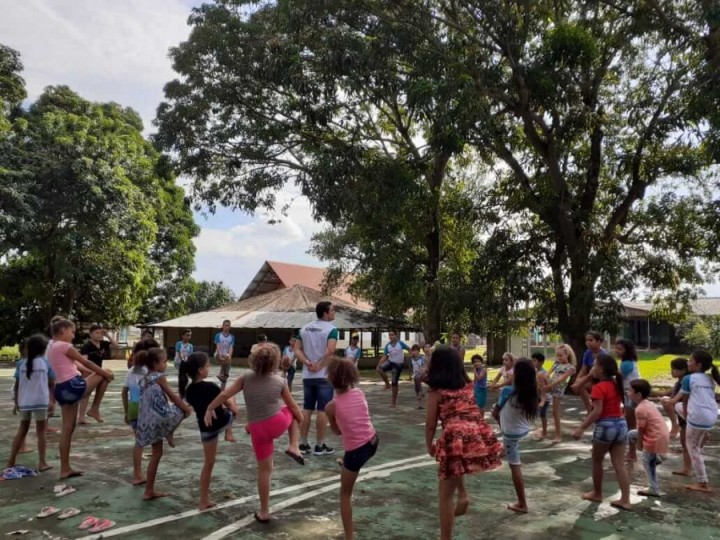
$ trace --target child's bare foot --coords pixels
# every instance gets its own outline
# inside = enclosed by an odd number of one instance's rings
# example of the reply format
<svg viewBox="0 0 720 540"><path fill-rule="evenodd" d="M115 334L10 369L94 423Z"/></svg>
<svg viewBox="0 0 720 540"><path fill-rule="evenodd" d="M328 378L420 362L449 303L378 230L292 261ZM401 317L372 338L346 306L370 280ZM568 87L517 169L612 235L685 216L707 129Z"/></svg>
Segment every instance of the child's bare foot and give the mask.
<svg viewBox="0 0 720 540"><path fill-rule="evenodd" d="M470 501L468 497L459 498L456 504L454 513L455 517L458 517L466 514L469 507Z"/></svg>
<svg viewBox="0 0 720 540"><path fill-rule="evenodd" d="M709 486L707 483L695 483L687 486L686 487L687 490L703 492L708 493L712 493L713 491Z"/></svg>
<svg viewBox="0 0 720 540"><path fill-rule="evenodd" d="M166 436L166 441L167 439L168 444L171 448L175 448L174 434L171 433Z"/></svg>
<svg viewBox="0 0 720 540"><path fill-rule="evenodd" d="M541 434L536 435L535 439L539 441L545 440L547 438L547 434L539 433Z"/></svg>
<svg viewBox="0 0 720 540"><path fill-rule="evenodd" d="M17 452L20 454L33 452L33 449L29 447L25 446L24 446Z"/></svg>
<svg viewBox="0 0 720 540"><path fill-rule="evenodd" d="M677 438L679 435L680 431L679 426L676 426L672 428L670 432L670 438L673 439Z"/></svg>
<svg viewBox="0 0 720 540"><path fill-rule="evenodd" d="M557 437L553 440L553 444L558 444L562 443L562 439L561 437Z"/></svg>
<svg viewBox="0 0 720 540"><path fill-rule="evenodd" d="M385 387L384 390L390 390L391 386L389 383L385 383Z"/></svg>
<svg viewBox="0 0 720 540"><path fill-rule="evenodd" d="M61 431L58 429L47 425L45 431L46 433L50 433L50 434L54 433L58 433Z"/></svg>
<svg viewBox="0 0 720 540"><path fill-rule="evenodd" d="M672 471L672 473L673 475L689 477L691 475L691 471L690 471L686 469L681 469L683 470L676 471Z"/></svg>
<svg viewBox="0 0 720 540"><path fill-rule="evenodd" d="M526 513L529 511L528 510L527 506L522 506L518 503L512 503L514 504L509 504L507 505L507 509L517 513Z"/></svg>
<svg viewBox="0 0 720 540"><path fill-rule="evenodd" d="M52 466L47 464L48 463L40 463L38 469L40 472L44 472L49 470L53 468Z"/></svg>
<svg viewBox="0 0 720 540"><path fill-rule="evenodd" d="M143 496L143 500L153 500L159 498L167 497L169 495L166 493L162 492L158 492L153 490L153 491L148 492L148 491L145 492Z"/></svg>
<svg viewBox="0 0 720 540"><path fill-rule="evenodd" d="M141 486L147 483L145 478L134 478L132 482L132 485L138 487L136 486Z"/></svg>
<svg viewBox="0 0 720 540"><path fill-rule="evenodd" d="M632 511L632 504L628 501L619 500L615 500L610 502L611 506L616 508L628 511Z"/></svg>
<svg viewBox="0 0 720 540"><path fill-rule="evenodd" d="M229 442L233 443L237 441L236 440L232 434L226 432L224 441Z"/></svg>
<svg viewBox="0 0 720 540"><path fill-rule="evenodd" d="M84 473L83 471L75 470L70 469L72 470L66 471L61 471L60 474L60 479L65 479L82 476Z"/></svg>
<svg viewBox="0 0 720 540"><path fill-rule="evenodd" d="M637 494L641 496L652 497L660 497L661 495L660 493L652 491L648 489L644 490L638 490Z"/></svg>
<svg viewBox="0 0 720 540"><path fill-rule="evenodd" d="M637 455L635 454L629 454L625 456L625 461L632 462L637 462Z"/></svg>
<svg viewBox="0 0 720 540"><path fill-rule="evenodd" d="M203 511L216 506L217 503L213 501L209 500L205 502L200 502L198 509L201 511Z"/></svg>
<svg viewBox="0 0 720 540"><path fill-rule="evenodd" d="M77 424L82 425L87 425L88 423L85 417L81 417L83 418L78 418Z"/></svg>
<svg viewBox="0 0 720 540"><path fill-rule="evenodd" d="M585 493L581 496L582 499L595 502L602 502L603 500L602 494L597 493L593 491Z"/></svg>
<svg viewBox="0 0 720 540"><path fill-rule="evenodd" d="M96 420L99 424L104 422L104 420L101 416L99 411L95 410L92 410L88 411L87 416L89 416Z"/></svg>

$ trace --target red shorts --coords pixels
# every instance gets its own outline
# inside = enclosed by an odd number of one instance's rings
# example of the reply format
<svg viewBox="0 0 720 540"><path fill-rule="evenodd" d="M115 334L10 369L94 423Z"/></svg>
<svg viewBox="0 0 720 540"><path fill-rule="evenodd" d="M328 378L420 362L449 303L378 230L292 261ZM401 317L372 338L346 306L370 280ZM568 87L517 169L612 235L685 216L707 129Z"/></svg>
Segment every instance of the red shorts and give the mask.
<svg viewBox="0 0 720 540"><path fill-rule="evenodd" d="M250 433L253 448L258 461L271 457L274 451L274 440L283 435L289 428L293 420L293 414L287 407L283 407L277 414L267 419L256 422L249 423L247 427Z"/></svg>

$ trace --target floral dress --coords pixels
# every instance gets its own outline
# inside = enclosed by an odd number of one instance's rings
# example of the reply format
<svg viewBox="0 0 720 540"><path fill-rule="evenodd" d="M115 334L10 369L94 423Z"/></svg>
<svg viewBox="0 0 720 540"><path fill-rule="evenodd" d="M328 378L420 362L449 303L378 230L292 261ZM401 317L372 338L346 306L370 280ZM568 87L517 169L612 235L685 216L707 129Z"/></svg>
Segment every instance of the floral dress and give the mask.
<svg viewBox="0 0 720 540"><path fill-rule="evenodd" d="M173 432L184 418L184 412L173 404L169 403L166 395L158 383L160 378L165 377L165 373L150 372L139 383L141 393L137 428L136 433L136 441L139 446L144 447L160 441Z"/></svg>
<svg viewBox="0 0 720 540"><path fill-rule="evenodd" d="M472 383L459 390L437 390L440 396L439 417L443 430L436 443L435 459L439 463L438 474L439 478L444 479L495 469L501 466L502 444L498 441L489 425L483 420L475 403Z"/></svg>

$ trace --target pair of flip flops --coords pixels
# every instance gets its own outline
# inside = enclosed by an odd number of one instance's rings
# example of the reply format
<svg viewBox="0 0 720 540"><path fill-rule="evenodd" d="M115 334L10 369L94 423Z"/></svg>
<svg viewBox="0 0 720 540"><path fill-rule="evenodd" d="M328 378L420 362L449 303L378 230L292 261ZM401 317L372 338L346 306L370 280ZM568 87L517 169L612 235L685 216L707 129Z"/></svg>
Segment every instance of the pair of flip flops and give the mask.
<svg viewBox="0 0 720 540"><path fill-rule="evenodd" d="M66 484L59 484L55 485L53 490L56 497L63 497L77 491L75 488Z"/></svg>
<svg viewBox="0 0 720 540"><path fill-rule="evenodd" d="M95 517L96 516L86 516L78 527L78 529L82 530L86 530L92 534L99 533L109 529L115 526L115 522L108 519Z"/></svg>
<svg viewBox="0 0 720 540"><path fill-rule="evenodd" d="M43 507L36 517L39 518L46 518L57 514L57 519L64 520L76 516L81 513L81 510L76 508L70 508L65 510L61 512L60 509L50 506L52 507Z"/></svg>

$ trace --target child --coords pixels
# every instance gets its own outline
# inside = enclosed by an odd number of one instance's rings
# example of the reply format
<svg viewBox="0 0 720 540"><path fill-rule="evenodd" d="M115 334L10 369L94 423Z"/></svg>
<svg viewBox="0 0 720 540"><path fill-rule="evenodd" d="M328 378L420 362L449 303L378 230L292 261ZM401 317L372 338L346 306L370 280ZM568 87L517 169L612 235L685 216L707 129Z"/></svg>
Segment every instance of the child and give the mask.
<svg viewBox="0 0 720 540"><path fill-rule="evenodd" d="M278 374L281 357L279 348L274 344L268 343L257 348L250 358L251 371L245 373L210 403L204 416L206 425L211 426L216 416L214 411L240 391L244 391L244 395L248 421L247 429L250 433L253 448L258 464L258 493L260 501L260 510L255 512L254 517L259 522L265 524L270 523L269 502L270 484L273 464L274 440L287 431L289 437L289 444L285 453L299 464L304 465L304 460L299 449L299 425L302 420L302 412L292 397L284 380Z"/></svg>
<svg viewBox="0 0 720 540"><path fill-rule="evenodd" d="M422 382L426 372L426 361L424 356L420 354L420 345L414 344L411 348L411 359L412 373L416 397L417 409L421 409L423 408L421 403L425 396L422 386Z"/></svg>
<svg viewBox="0 0 720 540"><path fill-rule="evenodd" d="M481 417L484 419L485 408L487 401L487 370L484 365L482 355L476 354L472 356L471 361L474 371L474 395L476 404L479 408Z"/></svg>
<svg viewBox="0 0 720 540"><path fill-rule="evenodd" d="M515 356L508 352L503 354L502 361L502 366L490 387L492 389L497 389L506 386L512 385L513 373L513 367L516 360Z"/></svg>
<svg viewBox="0 0 720 540"><path fill-rule="evenodd" d="M176 343L175 348L174 366L178 372L178 390L181 398L185 397L186 388L188 384L188 376L185 364L189 355L193 353L194 348L190 340L192 336L192 332L189 330L184 330L181 335L181 340Z"/></svg>
<svg viewBox="0 0 720 540"><path fill-rule="evenodd" d="M441 529L441 540L451 540L454 518L464 515L469 507L470 499L464 484L464 475L495 469L501 465L500 456L502 448L488 424L481 417L474 398L472 385L466 383L464 366L457 360L457 353L447 346L440 346L434 350L428 371L428 384L430 388L426 418L426 442L428 453L438 461L439 493L439 509ZM442 424L443 430L437 441L433 442L437 427L438 418ZM458 496L456 505L454 499L456 491Z"/></svg>
<svg viewBox="0 0 720 540"><path fill-rule="evenodd" d="M589 414L592 408L589 392L593 384L591 372L595 360L600 353L609 354L606 350L602 348L603 336L597 332L591 331L586 333L585 338L585 344L587 348L584 353L582 359L582 365L577 377L572 386L573 392L580 397Z"/></svg>
<svg viewBox="0 0 720 540"><path fill-rule="evenodd" d="M562 442L561 419L562 402L570 379L575 372L576 357L572 348L566 344L561 344L556 349L556 359L550 373L550 381L545 390L549 392L552 403L554 424L555 428L555 438L553 442L557 444Z"/></svg>
<svg viewBox="0 0 720 540"><path fill-rule="evenodd" d="M350 346L345 349L345 358L353 362L356 368L358 367L358 363L362 356L362 350L359 346L359 338L357 335L351 337L350 342Z"/></svg>
<svg viewBox="0 0 720 540"><path fill-rule="evenodd" d="M186 363L187 373L193 382L187 387L186 398L195 411L197 417L204 454L204 463L200 479L200 502L198 507L201 511L215 506L217 504L209 499L209 493L210 483L217 453L218 437L224 431L226 441L234 442L231 426L239 411L233 399L214 409L214 419L209 426L204 423L204 418L209 404L221 393L220 388L215 384L204 380L209 376L210 365L209 358L204 352L197 352L189 355Z"/></svg>
<svg viewBox="0 0 720 540"><path fill-rule="evenodd" d="M552 395L547 392L546 388L549 384L548 372L544 368L545 356L541 353L534 353L531 357L536 373L536 380L539 398L538 410L540 415L542 429L541 434L536 438L543 441L547 436L547 411L552 400Z"/></svg>
<svg viewBox="0 0 720 540"><path fill-rule="evenodd" d="M345 453L342 462L340 497L341 516L346 540L352 540L354 536L352 514L352 495L355 482L361 469L375 454L378 448L379 440L371 421L367 402L364 393L354 386L360 382L359 372L352 361L334 359L329 364L327 373L329 381L335 389L335 398L325 408L332 431L342 438Z"/></svg>
<svg viewBox="0 0 720 540"><path fill-rule="evenodd" d="M651 390L651 386L647 381L640 379L635 379L631 383L628 393L629 398L636 404L635 411L635 416L637 420L637 429L628 431L628 439L638 444L637 448L643 452L643 464L648 477L649 485L648 489L638 491L638 495L660 497L656 468L660 461L658 457L668 452L669 432L664 420L655 405L647 400Z"/></svg>
<svg viewBox="0 0 720 540"><path fill-rule="evenodd" d="M289 345L284 348L282 360L284 375L291 393L292 391L292 384L296 373L297 365L297 360L295 356L295 349L296 339L294 336L289 339Z"/></svg>
<svg viewBox="0 0 720 540"><path fill-rule="evenodd" d="M521 358L514 364L514 373L513 386L503 388L492 413L493 417L498 421L503 434L503 443L506 457L511 470L513 482L518 499L516 503L507 505L507 509L520 513L527 513L528 509L521 467L519 444L520 440L526 436L532 428L532 424L538 412L539 400L536 368L527 358Z"/></svg>
<svg viewBox="0 0 720 540"><path fill-rule="evenodd" d="M165 371L167 364L167 357L165 351L159 348L151 348L145 353L139 352L134 364L146 368L147 372L139 382L140 390L140 398L136 432L136 442L139 447L152 446L152 455L148 464L145 491L143 497L145 501L167 496L167 493L155 491L155 483L158 467L163 454L163 439L167 439L170 446L174 447L173 434L183 419L190 415L191 410L189 406L185 404L179 396L172 391L165 376ZM169 404L169 399L174 405Z"/></svg>
<svg viewBox="0 0 720 540"><path fill-rule="evenodd" d="M681 425L684 434L685 421L678 417L675 411L675 404L681 400L681 396L680 391L683 378L688 374L688 361L684 358L675 358L670 363L672 377L677 380L669 396L664 396L660 399L664 410L671 422L670 439L676 438L681 431ZM688 474L690 470L689 459L687 470ZM684 436L681 441L684 449Z"/></svg>
<svg viewBox="0 0 720 540"><path fill-rule="evenodd" d="M36 428L39 464L38 468L41 473L52 468L46 461L46 427L48 411L50 400L50 389L53 385L55 376L48 362L44 357L47 346L47 339L41 335L34 335L28 339L25 345L26 353L26 359L19 362L15 370L14 397L15 406L20 412L20 425L13 443L7 467L15 467L17 456L24 442L30 427L31 421L35 418Z"/></svg>
<svg viewBox="0 0 720 540"><path fill-rule="evenodd" d="M81 476L83 472L72 468L70 462L70 452L73 433L76 425L79 401L88 396L96 389L96 400L101 399L108 385L114 378L113 373L106 369L101 368L81 355L72 345L75 334L75 324L67 319L58 319L51 326L53 340L47 349L47 357L54 373L56 382L54 393L57 403L61 406L62 424L62 429L59 446L61 467L60 474L61 479ZM83 378L76 364L80 365L90 373L87 378ZM91 413L99 413L91 409Z"/></svg>
<svg viewBox="0 0 720 540"><path fill-rule="evenodd" d="M698 482L686 487L690 490L706 492L711 492L708 482L702 451L708 437L708 432L716 424L718 417L717 404L715 396L715 389L716 383L720 383L720 370L713 364L712 357L707 351L697 350L692 353L688 362L688 368L689 374L683 380L680 392L683 402L676 405L676 413L688 423L685 430L686 447ZM711 370L711 375L706 374L707 370Z"/></svg>
<svg viewBox="0 0 720 540"><path fill-rule="evenodd" d="M140 340L135 345L130 360L131 366L128 371L121 395L125 418L125 423L129 425L135 435L137 428L137 421L139 409L141 391L140 390L140 382L148 372L145 366L145 360L139 360L139 353L147 354L147 350L158 346L157 342L153 339ZM142 447L133 443L133 475L132 486L139 486L145 484L146 480L143 474L142 467Z"/></svg>
<svg viewBox="0 0 720 540"><path fill-rule="evenodd" d="M622 376L614 359L605 353L599 353L588 376L599 380L592 388L591 396L593 409L573 435L575 439L579 440L587 428L594 423L592 458L592 469L593 491L583 494L582 499L598 502L602 502L603 459L609 451L620 489L621 498L610 503L614 507L630 511L632 507L629 498L629 478L624 463L624 456L628 433L627 424L622 411L624 391Z"/></svg>
<svg viewBox="0 0 720 540"><path fill-rule="evenodd" d="M620 369L623 379L625 392L624 399L624 411L629 430L636 430L635 409L636 404L629 397L630 386L631 382L640 378L637 351L635 345L632 341L624 339L617 339L615 346L615 351L617 358L621 360ZM629 440L627 461L637 461L636 448L635 442Z"/></svg>

